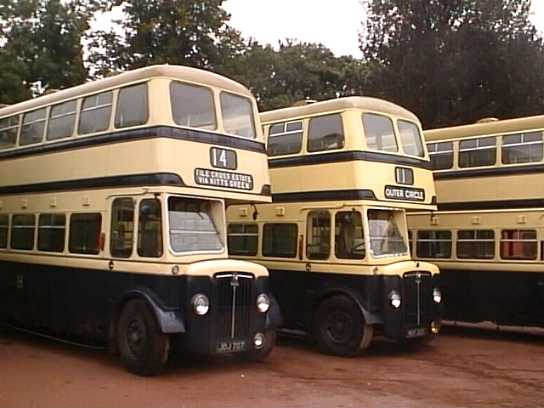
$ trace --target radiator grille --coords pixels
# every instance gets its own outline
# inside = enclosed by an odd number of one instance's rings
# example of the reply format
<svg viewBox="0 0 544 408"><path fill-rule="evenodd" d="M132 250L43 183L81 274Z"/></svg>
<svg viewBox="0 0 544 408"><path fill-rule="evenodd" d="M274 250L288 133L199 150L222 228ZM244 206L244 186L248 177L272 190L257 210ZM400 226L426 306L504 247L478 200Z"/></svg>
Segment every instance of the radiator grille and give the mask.
<svg viewBox="0 0 544 408"><path fill-rule="evenodd" d="M405 307L405 318L406 326L410 328L426 327L432 321L432 278L430 273L426 272L409 272L404 275L403 284L403 300Z"/></svg>
<svg viewBox="0 0 544 408"><path fill-rule="evenodd" d="M224 339L239 339L248 337L250 329L250 315L253 296L253 284L254 280L252 275L237 273L222 273L216 275L216 294L218 314L217 315L217 337L219 340Z"/></svg>

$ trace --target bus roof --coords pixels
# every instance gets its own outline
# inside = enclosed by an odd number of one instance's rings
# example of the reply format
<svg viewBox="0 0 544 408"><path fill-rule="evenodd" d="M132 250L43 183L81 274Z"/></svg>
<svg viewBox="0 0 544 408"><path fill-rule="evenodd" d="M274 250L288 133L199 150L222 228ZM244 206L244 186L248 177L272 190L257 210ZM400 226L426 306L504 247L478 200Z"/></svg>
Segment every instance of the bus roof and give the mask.
<svg viewBox="0 0 544 408"><path fill-rule="evenodd" d="M479 123L427 130L424 131L424 136L427 142L454 139L461 139L461 138L508 133L523 131L540 130L544 128L544 115L535 116L512 119L504 120L496 120L483 123Z"/></svg>
<svg viewBox="0 0 544 408"><path fill-rule="evenodd" d="M419 123L419 119L411 112L404 108L391 102L376 98L368 97L353 96L351 97L346 97L317 102L305 105L279 109L261 113L260 117L263 123L285 120L316 114L338 110L347 109L358 109L379 112L403 117Z"/></svg>
<svg viewBox="0 0 544 408"><path fill-rule="evenodd" d="M137 81L149 79L155 77L168 77L212 86L250 97L252 97L251 92L244 86L234 81L217 74L207 71L190 67L171 65L155 65L134 70L95 81L90 82L29 100L5 107L0 109L0 117L7 116L69 99L76 98L87 94L91 94L102 90L120 86Z"/></svg>

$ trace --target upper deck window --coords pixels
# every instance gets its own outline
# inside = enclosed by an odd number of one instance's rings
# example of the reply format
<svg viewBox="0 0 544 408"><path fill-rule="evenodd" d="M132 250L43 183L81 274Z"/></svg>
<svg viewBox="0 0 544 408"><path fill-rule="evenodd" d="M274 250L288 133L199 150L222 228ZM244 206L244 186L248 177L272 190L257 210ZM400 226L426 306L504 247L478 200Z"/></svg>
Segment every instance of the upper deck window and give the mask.
<svg viewBox="0 0 544 408"><path fill-rule="evenodd" d="M341 116L340 114L331 114L331 115L310 118L308 134L308 143L307 150L310 152L338 149L344 148L344 135Z"/></svg>
<svg viewBox="0 0 544 408"><path fill-rule="evenodd" d="M459 144L459 167L464 168L470 167L489 166L494 165L496 161L496 137L486 137L484 138L480 138L462 141Z"/></svg>
<svg viewBox="0 0 544 408"><path fill-rule="evenodd" d="M408 121L402 120L397 121L402 146L404 153L414 156L423 157L425 156L422 140L421 134L418 127L413 123Z"/></svg>
<svg viewBox="0 0 544 408"><path fill-rule="evenodd" d="M117 103L115 122L115 127L120 128L140 125L146 123L148 118L148 88L147 83L144 83L122 88L119 91Z"/></svg>
<svg viewBox="0 0 544 408"><path fill-rule="evenodd" d="M247 98L225 92L222 92L220 98L224 129L226 133L228 133L244 137L254 139L256 135L254 120L254 115L251 101Z"/></svg>
<svg viewBox="0 0 544 408"><path fill-rule="evenodd" d="M220 237L220 233L213 219L213 205L219 205L208 200L184 198L178 197L169 197L168 202L169 228L171 249L175 252L208 251L218 251L223 249L223 244Z"/></svg>
<svg viewBox="0 0 544 408"><path fill-rule="evenodd" d="M19 123L19 116L17 115L6 118L0 120L0 150L10 148L15 146L16 142L17 135Z"/></svg>
<svg viewBox="0 0 544 408"><path fill-rule="evenodd" d="M388 117L382 115L367 113L363 113L362 118L367 146L370 149L389 152L398 152L398 148L392 120Z"/></svg>
<svg viewBox="0 0 544 408"><path fill-rule="evenodd" d="M46 108L39 109L29 112L24 115L19 144L21 146L39 143L43 140L46 118Z"/></svg>
<svg viewBox="0 0 544 408"><path fill-rule="evenodd" d="M108 129L110 122L112 107L113 93L111 91L106 92L86 97L83 101L79 122L79 134L88 134L103 131Z"/></svg>
<svg viewBox="0 0 544 408"><path fill-rule="evenodd" d="M213 130L217 128L212 89L203 86L191 85L179 82L171 82L170 87L170 92L172 115L175 123L181 126L183 126Z"/></svg>
<svg viewBox="0 0 544 408"><path fill-rule="evenodd" d="M431 162L431 166L432 170L440 170L449 169L453 167L453 142L443 142L439 143L431 143L427 144Z"/></svg>
<svg viewBox="0 0 544 408"><path fill-rule="evenodd" d="M527 133L502 136L502 160L503 164L513 164L535 162L542 161L544 156L543 141L543 137L541 132L533 132Z"/></svg>
<svg viewBox="0 0 544 408"><path fill-rule="evenodd" d="M269 130L268 147L268 156L275 156L298 153L300 152L302 145L302 138L303 130L302 121L296 121L294 122L288 122L276 123L270 126Z"/></svg>
<svg viewBox="0 0 544 408"><path fill-rule="evenodd" d="M74 100L52 106L50 111L50 115L48 123L46 140L55 140L70 137L72 136L74 130L77 105L77 101Z"/></svg>

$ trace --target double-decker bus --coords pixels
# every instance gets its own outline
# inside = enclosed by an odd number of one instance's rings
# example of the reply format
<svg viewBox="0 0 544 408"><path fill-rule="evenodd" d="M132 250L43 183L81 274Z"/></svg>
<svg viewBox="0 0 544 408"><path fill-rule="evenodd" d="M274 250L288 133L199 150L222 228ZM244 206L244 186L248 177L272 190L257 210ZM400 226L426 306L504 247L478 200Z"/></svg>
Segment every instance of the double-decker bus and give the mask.
<svg viewBox="0 0 544 408"><path fill-rule="evenodd" d="M544 169L544 115L507 120L486 119L474 124L425 131L425 137L430 154L437 189L438 211L432 213L424 212L411 214L408 219L417 258L434 262L440 267L444 296L444 318L448 321L470 323L492 322L495 326L523 326L544 327L544 186L542 173Z"/></svg>
<svg viewBox="0 0 544 408"><path fill-rule="evenodd" d="M434 185L417 117L399 106L379 99L360 97L348 97L262 113L261 120L268 138L268 148L273 204L263 204L230 206L227 211L229 248L231 255L260 263L269 269L272 291L281 307L285 329L305 333L313 337L324 353L344 356L354 356L369 345L375 333L394 340L412 340L419 343L438 331L441 297L437 267L429 263L412 261L409 254L405 210L435 210Z"/></svg>
<svg viewBox="0 0 544 408"><path fill-rule="evenodd" d="M266 150L254 99L246 88L224 77L201 70L177 66L151 66L58 92L0 109L0 320L3 324L62 339L93 345L106 345L119 352L128 369L139 374L154 374L166 363L171 348L202 354L237 353L251 359L263 359L273 346L279 313L269 294L267 270L260 265L228 259L225 213L226 202L271 202Z"/></svg>

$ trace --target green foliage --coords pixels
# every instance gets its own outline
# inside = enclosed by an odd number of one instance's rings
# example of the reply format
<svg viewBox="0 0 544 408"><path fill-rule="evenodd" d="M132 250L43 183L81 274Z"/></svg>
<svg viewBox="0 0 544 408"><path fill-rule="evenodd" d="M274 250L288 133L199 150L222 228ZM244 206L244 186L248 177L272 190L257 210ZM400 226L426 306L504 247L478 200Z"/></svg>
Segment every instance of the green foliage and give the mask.
<svg viewBox="0 0 544 408"><path fill-rule="evenodd" d="M483 117L494 116L505 118L541 113L544 100L544 47L529 19L530 0L434 0L424 1L386 0L373 0L367 3L368 15L365 35L361 37L361 47L367 62L374 66L369 82L369 93L397 102L418 114L426 127L432 127L471 122Z"/></svg>

